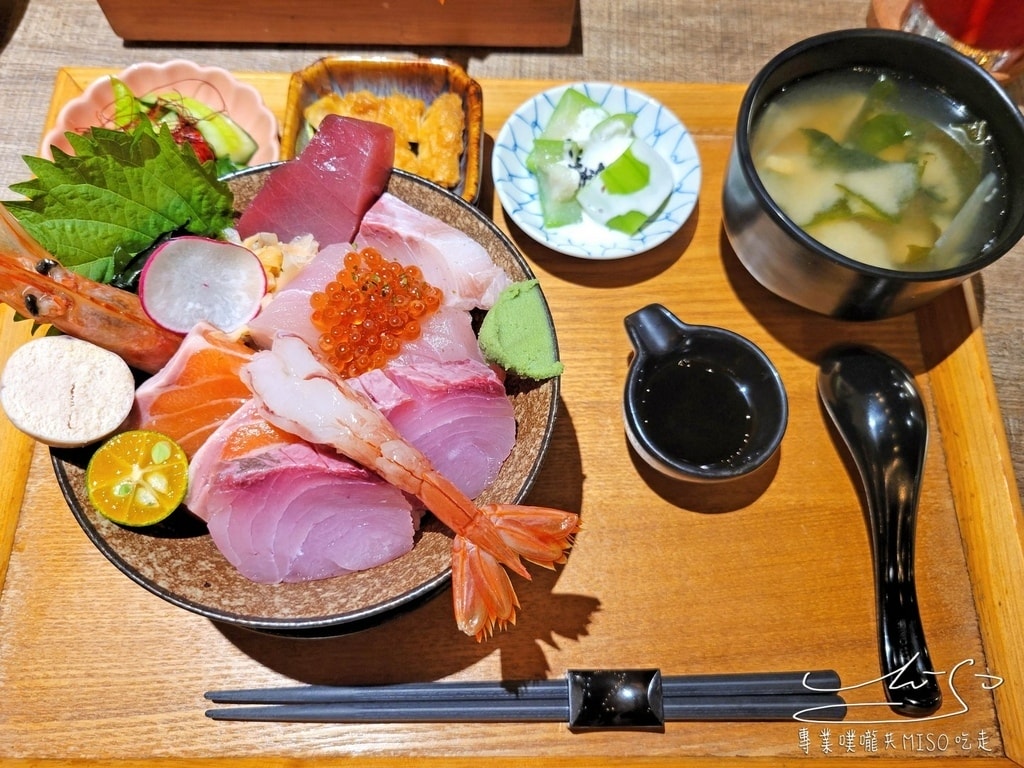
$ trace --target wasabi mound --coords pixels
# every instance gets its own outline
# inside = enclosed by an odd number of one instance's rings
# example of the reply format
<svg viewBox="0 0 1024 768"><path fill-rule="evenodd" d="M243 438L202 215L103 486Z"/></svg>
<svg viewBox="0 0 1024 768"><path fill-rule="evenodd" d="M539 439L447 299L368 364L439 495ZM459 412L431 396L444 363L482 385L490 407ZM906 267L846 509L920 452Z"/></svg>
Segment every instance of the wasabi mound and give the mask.
<svg viewBox="0 0 1024 768"><path fill-rule="evenodd" d="M541 380L559 376L563 370L563 364L557 360L556 342L549 322L543 297L537 279L516 282L504 289L495 304L485 316L479 334L478 341L486 359L522 377Z"/></svg>

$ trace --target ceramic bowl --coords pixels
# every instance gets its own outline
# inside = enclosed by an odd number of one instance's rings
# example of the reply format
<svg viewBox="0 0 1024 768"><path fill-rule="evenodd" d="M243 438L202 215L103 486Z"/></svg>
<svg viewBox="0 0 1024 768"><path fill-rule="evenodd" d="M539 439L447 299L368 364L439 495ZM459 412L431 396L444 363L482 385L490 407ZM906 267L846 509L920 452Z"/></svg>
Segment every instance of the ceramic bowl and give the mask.
<svg viewBox="0 0 1024 768"><path fill-rule="evenodd" d="M949 47L923 37L888 30L860 29L828 33L799 42L776 56L754 77L742 101L723 191L724 224L727 236L740 261L757 281L776 294L800 306L825 315L852 320L875 320L911 311L960 283L1001 257L1024 235L1024 116L1005 90L984 70ZM977 255L954 267L933 271L903 271L867 265L844 256L815 240L791 220L772 199L755 169L751 154L750 131L762 109L772 96L795 81L829 70L868 67L903 73L947 94L986 122L1005 165L1007 186L1004 203L1005 216L998 232Z"/></svg>
<svg viewBox="0 0 1024 768"><path fill-rule="evenodd" d="M651 304L626 316L624 323L634 351L625 383L623 410L627 438L637 454L653 468L674 479L698 482L721 482L747 476L766 464L776 453L788 424L788 397L778 371L766 354L749 339L725 328L686 324L663 305Z"/></svg>
<svg viewBox="0 0 1024 768"><path fill-rule="evenodd" d="M247 131L259 147L250 164L255 165L276 161L280 156L277 120L255 88L238 80L228 71L218 67L206 67L187 60L176 59L163 63L138 63L115 75L138 96L157 91L173 91L196 98L214 109L221 110ZM114 111L112 91L108 77L101 77L91 83L82 94L66 103L59 112L52 128L44 137L40 150L42 156L52 158L51 145L70 153L70 147L65 136L65 132L81 132L93 126L111 126Z"/></svg>
<svg viewBox="0 0 1024 768"><path fill-rule="evenodd" d="M623 258L647 251L664 242L681 228L693 211L699 195L702 175L698 152L689 130L670 110L649 96L631 88L609 83L584 82L560 86L542 92L521 105L508 119L497 136L492 158L492 172L495 189L507 216L527 235L551 249L572 256L599 260ZM562 94L570 87L582 92L612 113L635 113L634 133L664 157L672 168L674 185L670 198L662 211L633 236L617 232L588 219L580 223L556 228L545 228L535 177L525 165L536 138L547 124Z"/></svg>
<svg viewBox="0 0 1024 768"><path fill-rule="evenodd" d="M60 487L78 522L96 547L130 579L173 604L219 622L267 632L311 636L340 634L362 629L414 607L444 589L450 580L451 532L427 514L412 551L397 559L372 569L320 581L270 585L253 583L239 574L218 551L201 521L182 509L157 526L143 529L122 528L100 516L89 502L84 487L84 469L91 454L89 450L54 450L51 456ZM479 497L480 502L517 503L527 495L544 458L554 423L559 387L558 378L525 385L511 377L505 382L517 419L517 442L492 485ZM463 231L481 243L514 280L532 278L532 271L505 235L478 210L455 195L410 174L394 170L388 189L401 199ZM268 170L262 168L245 170L231 179L237 203L243 209L262 185Z"/></svg>
<svg viewBox="0 0 1024 768"><path fill-rule="evenodd" d="M469 202L475 202L479 194L482 169L483 127L482 91L479 84L467 75L462 67L451 61L439 58L406 58L335 56L323 58L293 74L290 80L287 105L282 126L282 158L288 159L300 153L312 135L313 129L306 117L306 110L318 100L330 94L344 95L367 90L376 97L385 98L395 93L421 100L426 109L440 94L455 93L462 101L464 123L459 161L460 179L450 190Z"/></svg>

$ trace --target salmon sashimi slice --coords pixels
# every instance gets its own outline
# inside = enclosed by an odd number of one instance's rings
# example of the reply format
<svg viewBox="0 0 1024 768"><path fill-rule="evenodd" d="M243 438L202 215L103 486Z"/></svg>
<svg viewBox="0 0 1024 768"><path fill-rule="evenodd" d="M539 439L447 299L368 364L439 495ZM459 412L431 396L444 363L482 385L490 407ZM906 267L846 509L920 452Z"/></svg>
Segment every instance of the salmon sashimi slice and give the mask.
<svg viewBox="0 0 1024 768"><path fill-rule="evenodd" d="M132 428L158 431L176 440L190 459L214 430L250 398L250 393L240 378L241 366L251 358L252 352L245 344L225 336L210 325L200 323L187 335L178 350L165 367L139 386L129 424Z"/></svg>

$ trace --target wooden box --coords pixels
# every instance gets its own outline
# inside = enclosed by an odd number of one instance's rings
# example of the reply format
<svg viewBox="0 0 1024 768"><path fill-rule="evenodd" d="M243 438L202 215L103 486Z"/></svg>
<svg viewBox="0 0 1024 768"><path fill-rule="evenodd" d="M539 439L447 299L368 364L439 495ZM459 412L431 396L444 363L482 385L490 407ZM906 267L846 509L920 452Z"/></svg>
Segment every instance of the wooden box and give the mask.
<svg viewBox="0 0 1024 768"><path fill-rule="evenodd" d="M128 41L222 42L386 45L405 46L434 45L513 47L564 47L569 43L576 15L577 0L344 0L221 0L213 4L200 0L182 0L174 5L174 12L163 15L154 11L152 5L134 0L97 0L115 34Z"/></svg>

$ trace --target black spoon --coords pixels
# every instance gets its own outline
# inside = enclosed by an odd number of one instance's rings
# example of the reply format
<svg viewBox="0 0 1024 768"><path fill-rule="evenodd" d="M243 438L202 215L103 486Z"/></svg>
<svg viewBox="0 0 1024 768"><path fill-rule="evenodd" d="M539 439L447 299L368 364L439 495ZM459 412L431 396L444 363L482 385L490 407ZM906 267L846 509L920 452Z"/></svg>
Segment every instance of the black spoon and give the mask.
<svg viewBox="0 0 1024 768"><path fill-rule="evenodd" d="M870 524L874 563L880 653L887 701L896 713L912 716L925 716L939 709L943 697L929 656L917 603L914 568L914 546L918 496L927 440L927 425L924 409L912 376L899 362L886 355L864 347L847 346L828 351L821 362L817 386L824 405L850 451L863 481Z"/></svg>

